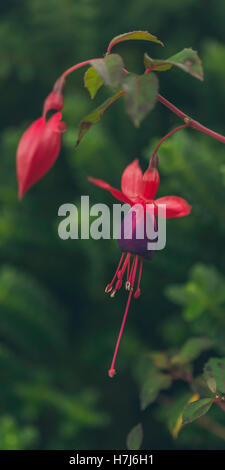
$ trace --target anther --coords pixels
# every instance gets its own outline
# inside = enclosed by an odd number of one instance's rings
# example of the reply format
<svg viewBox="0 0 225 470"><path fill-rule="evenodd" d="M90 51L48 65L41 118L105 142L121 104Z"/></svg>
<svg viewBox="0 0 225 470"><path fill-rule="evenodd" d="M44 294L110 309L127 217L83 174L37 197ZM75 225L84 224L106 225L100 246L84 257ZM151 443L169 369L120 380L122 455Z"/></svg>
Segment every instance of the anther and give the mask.
<svg viewBox="0 0 225 470"><path fill-rule="evenodd" d="M114 298L116 293L116 289L115 289L111 292L110 297L113 298Z"/></svg>
<svg viewBox="0 0 225 470"><path fill-rule="evenodd" d="M110 284L108 284L105 289L105 293L109 293L112 289L112 285Z"/></svg>
<svg viewBox="0 0 225 470"><path fill-rule="evenodd" d="M136 299L141 295L141 291L140 288L137 288L134 294L134 298Z"/></svg>
<svg viewBox="0 0 225 470"><path fill-rule="evenodd" d="M110 378L113 378L114 377L116 373L115 369L112 368L108 370L108 374Z"/></svg>
<svg viewBox="0 0 225 470"><path fill-rule="evenodd" d="M130 291L131 285L130 281L126 281L125 285L125 289L128 291Z"/></svg>

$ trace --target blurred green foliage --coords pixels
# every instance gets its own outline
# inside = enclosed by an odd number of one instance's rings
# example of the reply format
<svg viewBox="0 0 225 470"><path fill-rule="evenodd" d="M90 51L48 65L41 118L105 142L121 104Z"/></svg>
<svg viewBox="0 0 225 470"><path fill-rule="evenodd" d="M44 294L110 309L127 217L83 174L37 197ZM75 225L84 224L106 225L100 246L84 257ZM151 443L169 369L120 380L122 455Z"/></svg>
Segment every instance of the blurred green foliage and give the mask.
<svg viewBox="0 0 225 470"><path fill-rule="evenodd" d="M224 266L225 262L224 238L225 228L225 153L223 145L193 130L182 131L163 144L159 152L161 181L159 195L175 194L185 198L194 206L188 218L167 221L167 249L155 254L154 259L144 264L141 298L132 305L118 360L118 374L112 382L106 375L126 296L121 293L114 301L104 297L104 288L111 276L120 254L114 241L61 241L57 233L59 205L68 202L80 204L80 194L90 194L91 202L112 202L112 197L89 184L86 175L104 179L119 188L121 170L133 159L139 156L143 170L156 141L180 121L159 103L137 131L126 115L123 103L119 101L104 113L102 121L92 128L75 151L79 120L109 96L102 88L93 103L82 85L84 71L79 71L67 80L63 117L69 127L63 138L63 148L55 167L27 194L22 202L18 203L15 167L15 154L19 138L29 123L41 115L43 101L56 79L66 68L79 61L102 56L112 36L131 30L148 30L164 41L167 52L157 45L137 41L116 46L128 68L136 73L143 72L143 55L145 51L152 57L170 57L186 46L198 50L204 66L205 80L203 84L175 69L159 76L161 93L190 115L215 130L224 134L225 68L224 23L225 1L168 0L115 0L107 4L102 0L8 0L0 5L0 90L1 94L0 253L0 449L121 449L126 447L126 437L131 428L142 422L144 431L143 448L191 449L224 448L224 413L218 406L212 407L210 420L185 426L176 439L167 431L174 428L173 417L178 415L191 397L186 382L176 381L169 390L159 388L158 402L140 412L139 393L140 381L137 377L138 362L150 351L179 351L189 338L204 336L212 345L193 358L192 371L196 376L201 375L205 362L211 357L225 356ZM178 411L166 419L173 403Z"/></svg>

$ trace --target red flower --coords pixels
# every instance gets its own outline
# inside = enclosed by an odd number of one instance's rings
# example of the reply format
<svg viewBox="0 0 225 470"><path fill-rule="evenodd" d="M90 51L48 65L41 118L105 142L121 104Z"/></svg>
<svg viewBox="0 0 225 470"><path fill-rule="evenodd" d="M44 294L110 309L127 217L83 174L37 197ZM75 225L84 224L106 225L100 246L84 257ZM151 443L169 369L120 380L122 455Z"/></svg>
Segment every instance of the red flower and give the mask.
<svg viewBox="0 0 225 470"><path fill-rule="evenodd" d="M53 115L47 122L43 116L35 121L26 131L23 135L19 143L17 151L17 176L19 188L19 198L21 199L26 191L40 179L52 166L55 162L59 154L61 147L61 134L66 128L65 123L61 122L62 114L59 112Z"/></svg>
<svg viewBox="0 0 225 470"><path fill-rule="evenodd" d="M147 204L154 204L155 210L157 216L157 210L158 204L166 204L166 218L181 217L190 214L191 206L182 198L175 196L168 196L159 198L154 200L160 181L159 174L157 168L157 157L154 157L151 161L150 165L143 175L137 159L127 166L122 175L121 182L121 191L118 190L112 187L107 183L102 180L91 178L88 180L96 185L111 192L116 198L122 202L130 204L132 206L138 203L144 206Z"/></svg>
<svg viewBox="0 0 225 470"><path fill-rule="evenodd" d="M186 216L190 213L191 207L184 199L176 196L168 196L159 198L154 200L160 181L159 174L157 169L158 163L158 159L155 154L151 159L149 167L143 175L137 159L128 165L122 175L121 182L121 191L112 187L107 183L99 179L89 178L90 181L96 185L111 192L119 201L126 203L132 206L139 203L147 212L148 208L147 204L154 204L155 216L158 212L158 205L162 204L166 205L166 218ZM125 288L129 291L129 295L121 327L117 341L115 350L111 366L108 372L110 377L115 376L115 362L129 307L134 288L136 274L139 262L139 274L134 296L137 299L140 295L140 285L143 262L143 257L151 259L154 251L148 251L146 247L148 241L147 236L141 241L136 239L133 235L135 227L132 219L132 238L129 240L122 239L117 241L123 253L112 281L106 286L105 292L111 292L111 297L115 297L116 292L121 288L126 272ZM139 261L139 254L140 256L140 264Z"/></svg>

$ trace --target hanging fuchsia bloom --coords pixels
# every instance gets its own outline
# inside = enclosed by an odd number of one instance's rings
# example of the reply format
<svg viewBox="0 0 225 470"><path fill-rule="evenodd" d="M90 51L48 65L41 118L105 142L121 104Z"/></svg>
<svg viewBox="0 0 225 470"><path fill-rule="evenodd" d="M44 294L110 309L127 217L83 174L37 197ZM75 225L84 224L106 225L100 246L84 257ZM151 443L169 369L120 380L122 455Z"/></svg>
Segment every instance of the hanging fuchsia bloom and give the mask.
<svg viewBox="0 0 225 470"><path fill-rule="evenodd" d="M36 120L27 130L23 135L18 146L17 153L17 175L19 187L19 198L21 199L26 191L45 175L55 162L59 154L61 147L61 133L65 130L66 126L61 120L61 112L56 113L46 122L45 116Z"/></svg>
<svg viewBox="0 0 225 470"><path fill-rule="evenodd" d="M42 117L33 122L30 127L26 130L21 139L18 146L16 159L17 163L17 176L19 188L19 199L21 199L26 191L45 175L55 162L59 154L61 147L61 133L65 131L66 127L65 123L61 121L62 118L61 111L63 107L63 90L65 82L64 78L62 76L55 84L52 92L46 97L44 104ZM47 113L51 110L58 111L47 121Z"/></svg>
<svg viewBox="0 0 225 470"><path fill-rule="evenodd" d="M158 211L158 205L166 205L166 218L181 217L190 214L191 206L182 198L175 196L162 197L154 200L160 181L157 168L158 164L158 159L155 154L151 159L149 167L143 175L137 159L128 165L122 175L121 184L121 191L112 187L107 183L99 179L89 178L90 181L100 187L109 191L120 201L128 204L131 206L140 205L145 210L140 212L140 218L137 211L136 218L128 218L129 214L124 218L121 229L121 236L118 240L118 245L122 252L122 255L112 281L106 287L105 292L114 297L117 291L121 288L124 280L125 289L129 291L128 299L112 362L108 373L111 378L115 375L115 362L126 319L132 295L137 298L141 295L140 284L142 272L143 258L151 259L153 255L154 251L148 250L147 245L150 240L145 231L143 240L136 237L136 230L143 217L143 211L146 215L150 204L154 204L154 214L157 215ZM131 237L127 239L124 234L127 223L131 232ZM136 275L138 268L139 263L139 272L136 285L135 284ZM154 217L154 226L156 226L156 222Z"/></svg>

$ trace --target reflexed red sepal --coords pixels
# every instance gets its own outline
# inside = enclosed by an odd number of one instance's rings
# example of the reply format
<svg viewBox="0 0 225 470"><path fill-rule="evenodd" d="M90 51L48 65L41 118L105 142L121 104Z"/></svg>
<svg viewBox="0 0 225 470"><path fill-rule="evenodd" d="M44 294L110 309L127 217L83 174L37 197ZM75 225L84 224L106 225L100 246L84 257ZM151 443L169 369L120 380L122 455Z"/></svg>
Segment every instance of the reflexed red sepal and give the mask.
<svg viewBox="0 0 225 470"><path fill-rule="evenodd" d="M94 184L98 186L111 192L111 193L114 197L122 202L129 204L131 204L131 202L129 198L124 194L120 191L116 189L111 186L106 182L102 180L89 177L88 180Z"/></svg>
<svg viewBox="0 0 225 470"><path fill-rule="evenodd" d="M180 197L174 196L169 196L165 197L162 197L155 200L155 214L156 216L158 212L157 209L159 204L166 205L166 218L180 217L185 216L189 214L191 210L191 206L187 201Z"/></svg>

